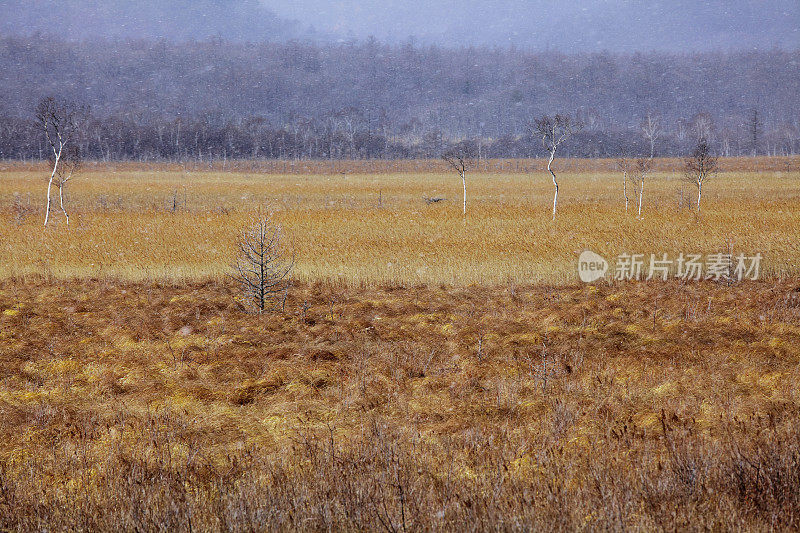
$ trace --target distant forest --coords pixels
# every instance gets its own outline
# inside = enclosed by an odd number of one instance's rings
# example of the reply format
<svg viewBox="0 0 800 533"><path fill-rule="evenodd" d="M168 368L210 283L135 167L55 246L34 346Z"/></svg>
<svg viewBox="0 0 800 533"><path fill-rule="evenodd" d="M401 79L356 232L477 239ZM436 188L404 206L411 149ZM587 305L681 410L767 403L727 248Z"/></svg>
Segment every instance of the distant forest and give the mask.
<svg viewBox="0 0 800 533"><path fill-rule="evenodd" d="M542 155L541 144L530 133L530 123L542 114L569 114L584 126L565 148L564 155L575 157L608 157L649 151L639 126L648 113L659 118L664 133L656 146L657 156L684 155L703 133L721 155L800 154L800 51L717 52L679 55L660 53L613 55L608 53L564 54L553 52L534 53L511 49L419 47L412 45L385 45L375 41L319 44L301 41L254 44L228 42L218 39L187 43L146 40L69 42L35 35L0 39L0 159L34 159L46 157L43 136L34 120L34 109L41 98L51 96L89 106L91 115L79 143L85 158L104 160L184 160L274 158L435 158L452 143L473 142L481 157L528 157Z"/></svg>

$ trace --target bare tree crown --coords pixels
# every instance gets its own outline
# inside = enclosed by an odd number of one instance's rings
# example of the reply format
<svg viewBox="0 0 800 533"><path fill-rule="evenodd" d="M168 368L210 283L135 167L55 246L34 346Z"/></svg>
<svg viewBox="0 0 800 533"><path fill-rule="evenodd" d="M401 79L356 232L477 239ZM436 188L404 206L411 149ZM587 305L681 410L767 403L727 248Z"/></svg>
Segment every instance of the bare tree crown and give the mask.
<svg viewBox="0 0 800 533"><path fill-rule="evenodd" d="M550 152L555 152L560 144L566 141L572 135L580 130L580 125L576 122L566 115L557 114L552 117L545 115L540 118L535 120L533 129L535 134L541 138L544 148Z"/></svg>
<svg viewBox="0 0 800 533"><path fill-rule="evenodd" d="M718 158L713 152L709 144L702 138L692 152L685 160L686 179L691 182L696 183L702 183L706 178L718 171Z"/></svg>
<svg viewBox="0 0 800 533"><path fill-rule="evenodd" d="M652 112L648 112L641 125L642 133L649 143L650 149L649 158L653 159L655 155L655 146L657 141L662 135L663 131L660 118Z"/></svg>
<svg viewBox="0 0 800 533"><path fill-rule="evenodd" d="M685 178L697 187L697 205L696 209L699 214L702 195L703 185L706 180L718 170L718 159L705 139L701 138L689 157L685 158L685 169L686 173Z"/></svg>
<svg viewBox="0 0 800 533"><path fill-rule="evenodd" d="M459 174L463 174L473 166L476 155L476 148L472 142L465 141L457 144L448 150L442 155L442 159L455 169Z"/></svg>
<svg viewBox="0 0 800 533"><path fill-rule="evenodd" d="M52 152L51 157L57 157L60 150L74 143L79 135L85 118L88 114L88 109L69 102L58 100L53 97L46 97L36 107L36 119L42 128Z"/></svg>

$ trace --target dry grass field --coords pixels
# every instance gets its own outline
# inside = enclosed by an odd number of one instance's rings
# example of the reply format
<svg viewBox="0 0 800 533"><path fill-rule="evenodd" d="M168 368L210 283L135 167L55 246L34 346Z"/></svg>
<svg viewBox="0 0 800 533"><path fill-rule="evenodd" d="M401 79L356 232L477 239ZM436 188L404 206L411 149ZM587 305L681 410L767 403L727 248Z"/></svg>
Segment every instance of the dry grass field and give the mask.
<svg viewBox="0 0 800 533"><path fill-rule="evenodd" d="M283 314L255 316L244 313L234 301L235 288L214 282L178 284L75 281L66 283L3 283L0 299L0 527L15 530L352 530L505 529L588 530L795 530L800 524L800 352L800 300L796 284L633 283L595 287L349 288L325 283L296 285Z"/></svg>
<svg viewBox="0 0 800 533"><path fill-rule="evenodd" d="M571 283L577 279L575 265L580 252L588 248L610 259L621 253L763 253L765 274L781 277L796 275L800 252L800 170L729 171L716 176L705 186L702 216L696 216L689 206L696 192L680 178L679 161L666 160L645 187L644 221L624 212L620 174L607 170L613 162L565 162L577 170L563 172L558 219L551 221L552 186L537 162L507 167L527 169L531 172L475 173L468 180L468 212L465 220L461 213L461 183L456 175L439 168L431 172L309 175L222 171L143 170L127 166L90 168L69 186L73 222L69 230L57 215L56 226L42 232L43 169L20 167L0 172L0 231L1 277L41 274L58 278L110 276L127 280L220 278L228 272L237 232L256 209L271 210L291 234L297 253L296 277L306 281L328 279L354 283L444 283L449 285L496 284L511 279L521 283ZM765 163L768 168L794 168L789 160ZM443 202L428 205L422 197L445 197ZM745 162L732 161L728 167L747 169Z"/></svg>
<svg viewBox="0 0 800 533"><path fill-rule="evenodd" d="M725 161L727 170L707 183L701 216L689 210L693 191L680 181L676 161L663 161L647 185L643 221L623 212L620 177L604 162L572 162L564 173L558 219L550 220L551 189L537 162L506 162L470 176L468 217L460 216L460 181L431 162L388 172L358 173L358 165L310 174L283 172L281 168L144 168L134 165L92 166L71 185L72 224L41 228L41 169L13 164L0 174L0 530L274 531L305 530L635 530L794 531L800 526L800 175L793 161ZM229 271L237 231L258 207L271 210L292 236L297 254L295 279L282 312L254 315L241 308ZM589 286L577 281L576 258L586 248L610 258L620 253L763 253L763 280L738 283L692 282L604 282ZM448 199L428 205L423 196Z"/></svg>

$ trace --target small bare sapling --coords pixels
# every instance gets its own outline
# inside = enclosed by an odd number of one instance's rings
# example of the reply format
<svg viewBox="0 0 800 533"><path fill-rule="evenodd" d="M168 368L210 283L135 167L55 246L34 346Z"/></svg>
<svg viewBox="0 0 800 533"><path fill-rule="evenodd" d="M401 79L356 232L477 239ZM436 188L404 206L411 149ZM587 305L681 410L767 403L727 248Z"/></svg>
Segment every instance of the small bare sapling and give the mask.
<svg viewBox="0 0 800 533"><path fill-rule="evenodd" d="M637 218L641 218L643 201L644 188L646 179L652 168L652 159L644 158L639 158L633 163L629 178L633 185L634 193L638 203Z"/></svg>
<svg viewBox="0 0 800 533"><path fill-rule="evenodd" d="M463 194L463 215L466 216L467 200L467 191L466 174L474 164L475 148L473 144L468 142L462 142L453 147L442 155L442 159L458 172L462 182Z"/></svg>
<svg viewBox="0 0 800 533"><path fill-rule="evenodd" d="M551 176L554 187L553 213L552 214L555 221L558 198L559 186L556 175L552 167L559 146L580 130L580 125L571 119L569 116L557 114L553 117L545 115L535 121L533 127L533 135L541 138L542 144L549 154L547 169Z"/></svg>
<svg viewBox="0 0 800 533"><path fill-rule="evenodd" d="M51 193L53 185L57 188L59 196L59 205L69 226L69 216L64 203L64 191L68 182L79 169L82 163L80 150L77 143L86 120L87 110L68 102L64 102L51 98L45 98L39 104L36 111L37 120L49 146L48 155L49 162L52 169L48 181L44 226L48 225L51 212Z"/></svg>
<svg viewBox="0 0 800 533"><path fill-rule="evenodd" d="M718 168L718 158L715 156L706 140L701 138L689 157L685 158L685 171L686 180L695 185L697 189L697 198L696 210L699 214L701 201L703 185L708 178L717 172Z"/></svg>
<svg viewBox="0 0 800 533"><path fill-rule="evenodd" d="M256 216L242 231L237 244L238 256L233 266L235 272L232 277L239 283L245 304L260 314L266 311L273 311L283 306L291 281L290 273L294 265L294 254L289 245L281 225L273 222L272 214Z"/></svg>

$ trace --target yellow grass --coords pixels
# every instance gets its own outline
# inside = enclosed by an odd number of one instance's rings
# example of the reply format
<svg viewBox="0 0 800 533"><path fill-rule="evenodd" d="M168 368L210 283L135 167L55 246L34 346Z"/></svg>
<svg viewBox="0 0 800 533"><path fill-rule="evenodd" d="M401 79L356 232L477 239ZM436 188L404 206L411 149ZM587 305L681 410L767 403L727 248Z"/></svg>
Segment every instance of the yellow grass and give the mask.
<svg viewBox="0 0 800 533"><path fill-rule="evenodd" d="M625 215L619 174L606 171L563 172L558 220L551 222L552 187L544 173L475 173L468 178L468 214L462 219L460 180L452 173L398 173L311 175L262 174L219 171L143 170L95 166L75 179L68 192L73 224L68 230L58 213L51 228L42 230L43 169L13 168L0 173L0 277L38 273L60 277L112 276L130 280L219 278L227 273L237 231L257 209L273 210L291 235L297 251L296 275L300 280L341 279L351 283L378 282L469 284L505 281L567 283L576 280L576 259L582 250L591 249L612 261L620 253L747 253L762 252L768 276L794 275L800 262L800 173L774 170L762 173L727 171L707 183L700 218L688 207L696 192L681 179L680 171L659 171L646 184L643 221L635 218L635 201ZM427 206L422 196L444 196L447 201ZM34 210L20 218L20 206Z"/></svg>
<svg viewBox="0 0 800 533"><path fill-rule="evenodd" d="M273 163L265 173L250 172L242 162L234 170L124 165L92 166L70 188L71 228L58 215L49 229L42 229L43 168L16 164L0 172L0 531L282 531L359 530L415 531L506 530L689 530L796 531L800 523L800 289L799 285L800 173L780 170L784 161L766 160L762 174L745 171L753 161L735 160L706 186L702 216L688 209L693 192L671 169L677 161L662 161L647 187L643 220L624 213L619 175L608 171L609 162L564 162L559 218L550 220L551 186L544 173L516 171L541 162L509 162L469 176L469 215L461 217L459 179L430 162L396 163L401 169L431 168L431 172L384 172L348 174L344 162L331 174L282 173ZM578 284L576 258L587 247L612 260L618 253L763 253L767 280L731 284L670 282ZM256 316L240 306L238 286L227 276L237 231L257 209L272 209L290 233L297 249L296 278L280 311ZM427 206L422 197L445 196L447 201Z"/></svg>

